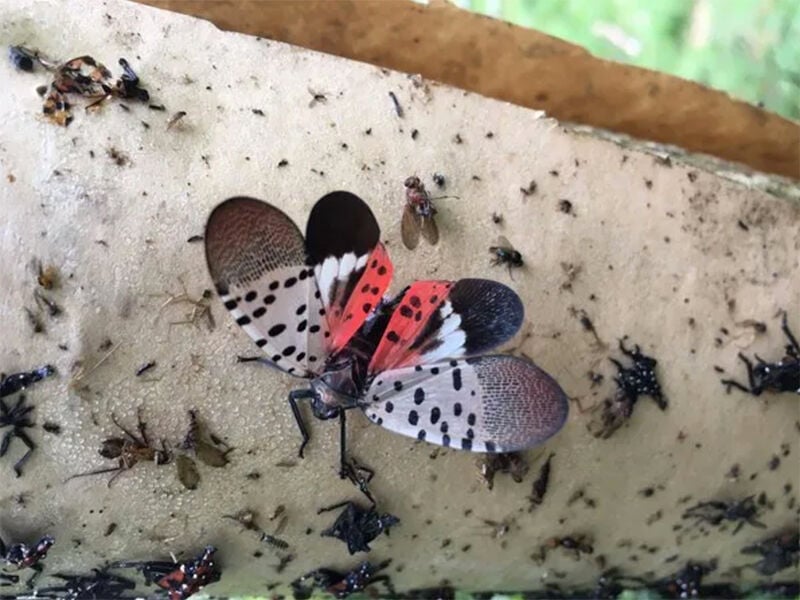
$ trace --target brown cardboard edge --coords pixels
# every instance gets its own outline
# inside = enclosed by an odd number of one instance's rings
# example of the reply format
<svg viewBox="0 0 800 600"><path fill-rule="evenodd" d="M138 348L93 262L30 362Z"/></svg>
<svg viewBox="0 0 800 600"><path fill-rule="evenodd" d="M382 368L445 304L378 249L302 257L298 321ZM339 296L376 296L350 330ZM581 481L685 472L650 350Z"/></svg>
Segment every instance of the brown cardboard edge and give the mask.
<svg viewBox="0 0 800 600"><path fill-rule="evenodd" d="M223 29L260 36L404 72L413 73L486 96L543 111L559 120L588 125L716 156L762 171L800 179L800 125L704 86L666 74L596 58L582 48L539 32L465 11L441 1L426 6L403 0L268 0L137 0L141 3L203 18Z"/></svg>

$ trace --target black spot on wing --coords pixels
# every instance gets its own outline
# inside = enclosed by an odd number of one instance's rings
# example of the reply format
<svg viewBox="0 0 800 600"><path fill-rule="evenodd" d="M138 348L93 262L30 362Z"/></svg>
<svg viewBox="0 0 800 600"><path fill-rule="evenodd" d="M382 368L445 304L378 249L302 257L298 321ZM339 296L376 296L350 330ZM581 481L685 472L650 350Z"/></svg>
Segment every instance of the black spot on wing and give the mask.
<svg viewBox="0 0 800 600"><path fill-rule="evenodd" d="M310 214L306 230L306 240L307 264L316 265L322 263L327 256L340 257L352 251L357 257L367 254L379 243L380 229L368 205L356 195L345 191L336 191L323 196L315 205Z"/></svg>
<svg viewBox="0 0 800 600"><path fill-rule="evenodd" d="M479 279L463 279L456 282L448 295L454 311L461 317L461 327L466 335L465 351L469 355L484 353L510 339L520 329L524 316L524 309L520 298L511 288L494 281Z"/></svg>

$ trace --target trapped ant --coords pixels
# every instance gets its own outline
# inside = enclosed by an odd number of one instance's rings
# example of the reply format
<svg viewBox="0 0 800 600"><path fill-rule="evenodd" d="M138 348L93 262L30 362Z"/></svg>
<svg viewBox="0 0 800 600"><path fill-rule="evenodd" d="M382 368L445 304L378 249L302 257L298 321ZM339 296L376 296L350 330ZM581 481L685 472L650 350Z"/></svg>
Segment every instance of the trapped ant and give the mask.
<svg viewBox="0 0 800 600"><path fill-rule="evenodd" d="M754 500L755 496L751 495L740 501L725 502L721 501L711 501L701 502L686 510L681 518L693 518L698 522L706 522L713 526L718 525L724 521L739 522L733 532L734 536L746 523L759 528L766 528L764 524L756 520L758 509Z"/></svg>
<svg viewBox="0 0 800 600"><path fill-rule="evenodd" d="M43 568L39 561L45 558L48 551L55 541L52 536L45 535L32 547L24 543L17 543L7 546L2 538L0 538L0 561L17 570L28 568L34 569L34 574L28 579L27 586L32 587L33 582L41 572ZM3 578L12 583L16 583L20 580L16 575L0 574Z"/></svg>
<svg viewBox="0 0 800 600"><path fill-rule="evenodd" d="M151 461L158 465L166 464L172 459L162 439L162 450L154 448L147 437L146 428L146 423L142 420L140 407L137 411L139 437L122 426L112 412L111 420L126 436L108 438L102 442L99 454L105 458L112 459L118 459L118 466L114 467L96 470L71 476L66 481L79 477L113 472L115 473L108 481L109 488L115 479L125 471L129 470L140 461Z"/></svg>
<svg viewBox="0 0 800 600"><path fill-rule="evenodd" d="M492 266L496 266L505 264L508 268L509 275L513 281L512 268L519 268L523 267L524 263L521 253L515 249L511 243L503 236L499 236L495 246L489 246L489 250L494 256L491 262Z"/></svg>
<svg viewBox="0 0 800 600"><path fill-rule="evenodd" d="M742 353L737 354L747 368L748 382L748 387L732 379L724 379L720 382L726 386L728 394L733 387L757 397L764 391L781 392L794 392L800 394L800 345L789 328L787 318L787 312L783 310L782 324L781 328L789 342L785 347L786 354L782 360L776 363L768 363L755 354L756 366Z"/></svg>

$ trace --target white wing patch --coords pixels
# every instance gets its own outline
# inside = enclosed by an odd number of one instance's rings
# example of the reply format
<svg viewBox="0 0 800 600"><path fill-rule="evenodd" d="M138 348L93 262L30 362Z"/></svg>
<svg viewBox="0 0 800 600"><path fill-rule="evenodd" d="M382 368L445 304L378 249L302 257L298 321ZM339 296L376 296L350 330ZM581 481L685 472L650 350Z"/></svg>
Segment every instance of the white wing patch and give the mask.
<svg viewBox="0 0 800 600"><path fill-rule="evenodd" d="M330 335L324 318L325 312L310 268L293 266L280 268L265 273L258 280L238 285L231 285L227 294L221 295L221 299L236 321L247 333L278 368L298 377L307 377L321 372L325 361L324 339Z"/></svg>
<svg viewBox="0 0 800 600"><path fill-rule="evenodd" d="M395 432L439 445L478 452L505 452L525 449L540 444L560 430L566 420L568 404L565 394L554 380L530 361L510 356L486 356L473 359L457 360L387 371L376 375L365 396L364 412L370 420Z"/></svg>
<svg viewBox="0 0 800 600"><path fill-rule="evenodd" d="M461 327L461 318L459 314L454 312L450 301L444 301L438 310L439 316L442 320L441 326L435 333L435 338L439 341L438 345L427 351L423 352L417 361L422 364L433 363L452 357L459 357L465 354L466 333Z"/></svg>

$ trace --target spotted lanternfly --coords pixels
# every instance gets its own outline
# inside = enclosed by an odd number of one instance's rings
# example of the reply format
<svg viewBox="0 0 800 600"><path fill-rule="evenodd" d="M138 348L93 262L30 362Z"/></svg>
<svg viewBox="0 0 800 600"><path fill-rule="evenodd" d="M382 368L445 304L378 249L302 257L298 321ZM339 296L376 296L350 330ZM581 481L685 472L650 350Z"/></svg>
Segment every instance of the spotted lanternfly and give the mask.
<svg viewBox="0 0 800 600"><path fill-rule="evenodd" d="M755 358L757 362L756 366L743 354L739 352L739 358L746 366L748 378L748 387L732 379L725 379L720 382L726 386L728 393L733 387L757 397L766 390L777 393L784 392L794 392L800 394L800 345L788 326L787 314L784 310L782 321L782 330L789 343L785 347L785 357L777 363L768 363L756 355Z"/></svg>
<svg viewBox="0 0 800 600"><path fill-rule="evenodd" d="M493 254L492 265L506 265L510 276L513 280L512 268L521 268L524 264L521 253L515 249L511 243L504 237L500 235L496 245L489 247L489 251Z"/></svg>
<svg viewBox="0 0 800 600"><path fill-rule="evenodd" d="M784 569L797 565L800 554L800 534L796 526L783 531L772 537L747 546L741 549L741 553L752 555L757 554L761 555L761 560L748 566L764 576L771 576Z"/></svg>
<svg viewBox="0 0 800 600"><path fill-rule="evenodd" d="M410 250L416 248L419 242L420 234L432 245L437 244L439 237L439 232L434 218L437 213L436 209L433 205L433 201L421 180L415 176L409 176L404 183L406 194L406 202L401 223L401 235L404 245Z"/></svg>
<svg viewBox="0 0 800 600"><path fill-rule="evenodd" d="M167 591L168 600L185 600L199 591L205 586L220 580L221 574L214 560L216 549L212 546L207 546L201 554L187 562L149 561L145 562L137 561L125 561L114 563L109 568L136 568L144 575L146 584L154 584Z"/></svg>
<svg viewBox="0 0 800 600"><path fill-rule="evenodd" d="M305 600L311 596L315 588L319 588L339 599L346 598L352 594L364 590L367 586L383 581L388 589L393 595L394 590L388 575L376 575L377 572L387 567L390 561L385 561L379 565L375 566L368 562L363 562L349 572L343 573L327 568L316 569L293 581L291 585L294 596L297 600Z"/></svg>
<svg viewBox="0 0 800 600"><path fill-rule="evenodd" d="M52 536L46 535L39 540L34 546L30 546L24 543L17 543L7 546L2 538L0 538L0 560L10 567L17 570L28 568L34 569L34 574L28 581L28 585L31 586L36 577L42 570L42 566L38 563L46 557L48 551L55 541ZM5 575L9 582L16 583L19 578L13 575Z"/></svg>
<svg viewBox="0 0 800 600"><path fill-rule="evenodd" d="M224 305L267 356L261 361L294 376L310 380L309 388L290 391L289 402L303 438L300 457L310 438L296 401L308 398L314 415L320 419L339 418L341 429L341 472L345 473L345 414L348 409L361 408L370 420L395 432L444 446L489 453L517 451L540 444L558 432L567 418L568 400L556 381L529 360L513 356L479 355L510 339L523 324L523 304L515 292L501 283L478 279L415 282L390 300L382 298L391 278L393 265L379 239L380 229L367 204L350 192L336 191L321 198L311 210L304 239L298 227L280 209L247 196L230 198L212 210L204 235L208 268Z"/></svg>

